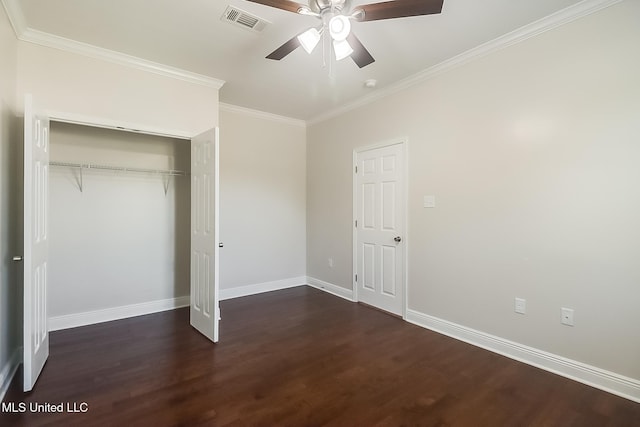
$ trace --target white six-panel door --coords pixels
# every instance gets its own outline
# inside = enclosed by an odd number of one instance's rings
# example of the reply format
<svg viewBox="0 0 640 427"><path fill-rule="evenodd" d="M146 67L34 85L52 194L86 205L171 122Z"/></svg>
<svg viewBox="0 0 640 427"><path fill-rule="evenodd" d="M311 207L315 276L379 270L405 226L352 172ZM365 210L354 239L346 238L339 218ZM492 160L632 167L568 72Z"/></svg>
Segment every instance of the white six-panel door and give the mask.
<svg viewBox="0 0 640 427"><path fill-rule="evenodd" d="M399 143L379 148L357 151L354 158L356 163L354 205L356 218L355 229L355 263L357 295L357 300L398 315L403 315L405 250L404 233L405 229L404 144Z"/></svg>
<svg viewBox="0 0 640 427"><path fill-rule="evenodd" d="M208 338L214 342L218 341L219 298L218 289L218 225L219 221L218 208L218 127L205 132L191 140L191 284L190 321L192 326Z"/></svg>
<svg viewBox="0 0 640 427"><path fill-rule="evenodd" d="M48 198L49 154L49 119L35 114L31 96L27 95L25 99L24 134L24 288L23 371L23 387L25 392L32 389L49 355L49 340L47 323L48 237Z"/></svg>

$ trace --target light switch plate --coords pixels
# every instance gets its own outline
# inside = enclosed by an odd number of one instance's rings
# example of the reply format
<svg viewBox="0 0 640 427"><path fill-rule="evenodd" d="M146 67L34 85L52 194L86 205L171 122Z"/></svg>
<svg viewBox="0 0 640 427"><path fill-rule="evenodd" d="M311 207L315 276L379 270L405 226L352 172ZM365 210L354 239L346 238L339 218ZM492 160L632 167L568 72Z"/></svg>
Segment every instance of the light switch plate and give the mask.
<svg viewBox="0 0 640 427"><path fill-rule="evenodd" d="M426 208L435 208L436 204L435 197L434 195L425 195L423 201L423 207Z"/></svg>
<svg viewBox="0 0 640 427"><path fill-rule="evenodd" d="M574 310L569 308L563 308L565 307L561 308L561 323L568 326L574 326Z"/></svg>

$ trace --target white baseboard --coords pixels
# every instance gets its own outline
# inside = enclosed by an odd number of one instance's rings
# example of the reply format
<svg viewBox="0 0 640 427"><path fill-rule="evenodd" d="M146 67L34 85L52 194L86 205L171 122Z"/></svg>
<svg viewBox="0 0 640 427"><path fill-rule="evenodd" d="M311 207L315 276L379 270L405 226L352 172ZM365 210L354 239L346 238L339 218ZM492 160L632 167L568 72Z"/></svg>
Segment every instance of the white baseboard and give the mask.
<svg viewBox="0 0 640 427"><path fill-rule="evenodd" d="M465 342L562 376L628 399L640 403L640 381L592 366L492 335L409 309L407 309L406 321Z"/></svg>
<svg viewBox="0 0 640 427"><path fill-rule="evenodd" d="M294 287L306 285L306 276L301 276L292 278L262 283L223 289L220 290L220 300L225 300L257 294Z"/></svg>
<svg viewBox="0 0 640 427"><path fill-rule="evenodd" d="M353 296L353 290L348 289L311 277L307 277L306 283L310 286L324 291L340 297L355 303Z"/></svg>
<svg viewBox="0 0 640 427"><path fill-rule="evenodd" d="M190 295L176 298L117 307L67 315L52 317L48 320L49 331L53 331L89 325L159 312L189 306L190 302ZM239 287L220 290L220 300L228 299L251 295L298 286L306 285L306 276L299 277Z"/></svg>
<svg viewBox="0 0 640 427"><path fill-rule="evenodd" d="M0 372L0 401L2 401L22 360L22 347L17 347L14 351L11 357L7 362Z"/></svg>
<svg viewBox="0 0 640 427"><path fill-rule="evenodd" d="M187 306L190 304L190 296L184 296L171 299L160 300L117 307L92 311L54 317L50 317L48 323L49 331L53 331L71 328L127 318L159 312Z"/></svg>

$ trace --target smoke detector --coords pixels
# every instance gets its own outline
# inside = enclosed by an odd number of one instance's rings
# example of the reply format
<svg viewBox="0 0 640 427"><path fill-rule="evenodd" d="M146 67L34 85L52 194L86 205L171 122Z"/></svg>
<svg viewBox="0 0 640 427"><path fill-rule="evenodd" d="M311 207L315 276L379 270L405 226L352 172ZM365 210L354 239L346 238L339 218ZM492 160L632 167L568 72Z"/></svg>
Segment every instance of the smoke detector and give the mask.
<svg viewBox="0 0 640 427"><path fill-rule="evenodd" d="M373 79L369 79L364 81L364 87L368 89L372 89L376 87L377 85L377 80Z"/></svg>

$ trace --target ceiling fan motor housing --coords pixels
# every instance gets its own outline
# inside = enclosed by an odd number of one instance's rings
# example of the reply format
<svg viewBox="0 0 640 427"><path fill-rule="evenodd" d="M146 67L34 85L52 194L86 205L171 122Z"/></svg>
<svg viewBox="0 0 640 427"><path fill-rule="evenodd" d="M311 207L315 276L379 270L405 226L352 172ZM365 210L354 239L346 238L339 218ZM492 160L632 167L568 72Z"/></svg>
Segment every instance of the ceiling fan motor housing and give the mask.
<svg viewBox="0 0 640 427"><path fill-rule="evenodd" d="M339 11L346 10L350 7L351 0L309 0L309 6L310 10L316 13L320 14L322 11L330 9L332 7Z"/></svg>

